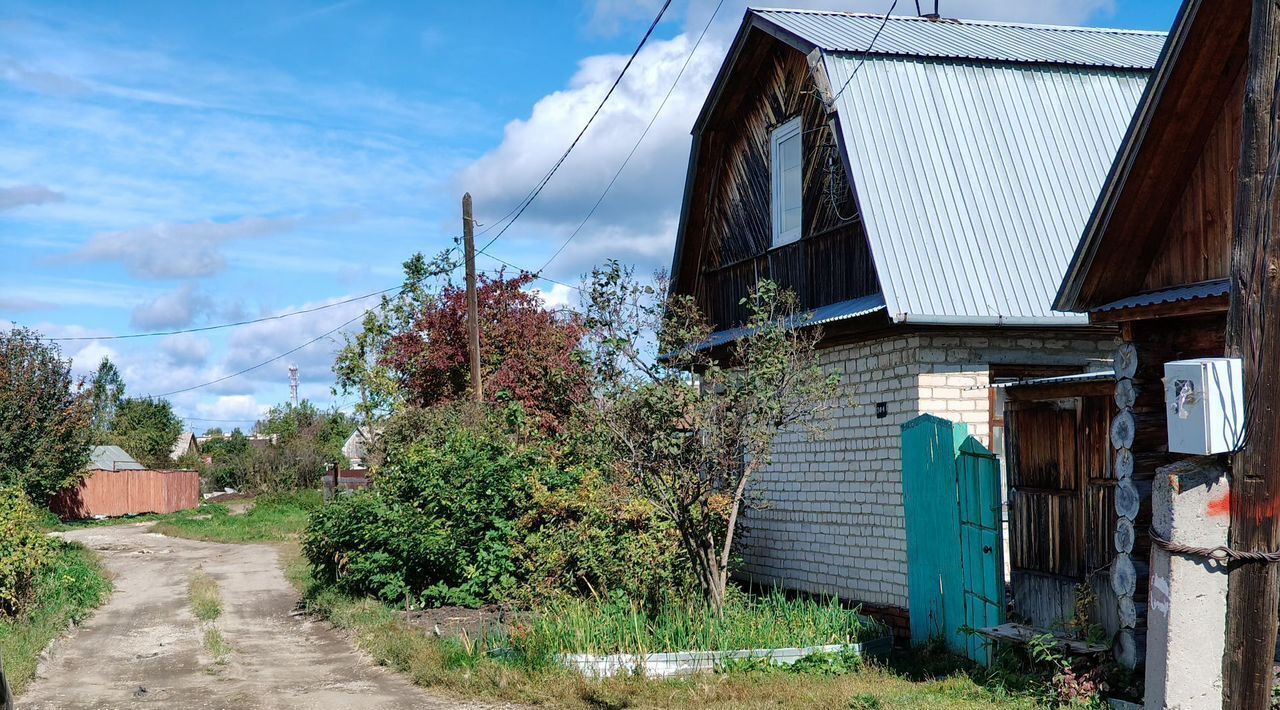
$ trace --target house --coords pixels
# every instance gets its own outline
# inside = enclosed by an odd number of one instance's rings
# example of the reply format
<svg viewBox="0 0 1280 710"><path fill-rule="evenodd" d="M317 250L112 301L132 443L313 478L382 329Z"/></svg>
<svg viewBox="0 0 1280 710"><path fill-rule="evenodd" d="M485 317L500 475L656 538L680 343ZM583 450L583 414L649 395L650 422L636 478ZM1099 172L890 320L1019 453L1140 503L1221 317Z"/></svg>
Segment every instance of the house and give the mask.
<svg viewBox="0 0 1280 710"><path fill-rule="evenodd" d="M372 435L368 426L356 428L345 441L342 448L342 455L347 458L351 469L356 470L368 468L370 444L382 433L380 428L372 428Z"/></svg>
<svg viewBox="0 0 1280 710"><path fill-rule="evenodd" d="M177 461L189 453L199 455L200 451L200 445L194 432L183 432L176 441L170 455L170 460Z"/></svg>
<svg viewBox="0 0 1280 710"><path fill-rule="evenodd" d="M1112 435L1088 442L1089 456L1106 462L1113 471L1116 520L1111 574L1121 626L1117 642L1118 654L1135 664L1140 659L1144 638L1152 483L1157 468L1186 457L1168 452L1163 383L1164 363L1180 359L1223 356L1229 295L1230 248L1241 137L1250 12L1250 3L1186 1L1070 263L1054 304L1059 310L1087 313L1093 323L1119 324L1123 342L1113 384ZM1085 534L1104 536L1107 529L1089 528Z"/></svg>
<svg viewBox="0 0 1280 710"><path fill-rule="evenodd" d="M111 445L93 446L90 453L90 459L86 467L90 471L109 471L146 470L144 466L119 446Z"/></svg>
<svg viewBox="0 0 1280 710"><path fill-rule="evenodd" d="M758 488L767 505L747 513L743 574L755 582L850 599L904 629L909 603L900 439L902 425L923 412L965 423L982 442L1000 450L1004 421L987 384L1108 369L1116 346L1116 327L1092 324L1086 316L1053 311L1050 304L1165 39L1160 33L868 15L834 12L751 9L747 14L693 129L693 141L672 272L672 292L692 296L713 324L712 346L730 341L745 318L740 300L759 279L769 278L792 290L823 331L821 362L842 375L840 399L825 439L811 442L801 433L783 433Z"/></svg>

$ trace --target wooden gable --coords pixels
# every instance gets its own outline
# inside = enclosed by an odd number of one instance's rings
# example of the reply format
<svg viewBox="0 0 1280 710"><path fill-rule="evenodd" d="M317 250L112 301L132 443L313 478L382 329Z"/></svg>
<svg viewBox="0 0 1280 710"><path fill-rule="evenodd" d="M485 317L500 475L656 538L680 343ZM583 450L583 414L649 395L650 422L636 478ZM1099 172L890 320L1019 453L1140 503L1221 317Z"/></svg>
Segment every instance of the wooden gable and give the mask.
<svg viewBox="0 0 1280 710"><path fill-rule="evenodd" d="M691 294L717 330L741 325L746 313L739 303L758 280L768 278L796 292L803 308L814 308L879 292L879 285L841 150L803 52L759 29L749 27L727 65L714 104L695 130L694 152L687 189L682 244L673 272L675 293ZM803 140L803 226L800 240L772 248L770 142L772 128L800 115Z"/></svg>
<svg viewBox="0 0 1280 710"><path fill-rule="evenodd" d="M1240 137L1241 113L1249 18L1249 3L1188 0L1133 124L1059 294L1056 308L1069 311L1087 311L1128 296L1227 276Z"/></svg>

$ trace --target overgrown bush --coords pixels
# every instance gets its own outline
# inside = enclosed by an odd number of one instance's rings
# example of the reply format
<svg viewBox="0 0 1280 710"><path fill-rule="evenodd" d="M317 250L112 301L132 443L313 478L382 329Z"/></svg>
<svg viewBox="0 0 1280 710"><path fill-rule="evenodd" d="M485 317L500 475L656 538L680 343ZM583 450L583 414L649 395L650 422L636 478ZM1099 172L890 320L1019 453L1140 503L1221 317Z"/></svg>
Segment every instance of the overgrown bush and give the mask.
<svg viewBox="0 0 1280 710"><path fill-rule="evenodd" d="M31 599L41 570L49 564L55 548L54 542L45 535L40 525L41 515L18 487L0 488L0 616L12 616L22 613Z"/></svg>
<svg viewBox="0 0 1280 710"><path fill-rule="evenodd" d="M643 600L683 581L677 541L648 505L609 482L576 451L536 433L516 406L491 411L467 406L413 415L419 436L415 442L393 425L386 460L372 491L341 496L314 514L304 539L304 552L322 581L334 583L346 591L403 603L407 597L426 605L451 604L471 606L512 601L525 601L551 593L597 593L618 589Z"/></svg>

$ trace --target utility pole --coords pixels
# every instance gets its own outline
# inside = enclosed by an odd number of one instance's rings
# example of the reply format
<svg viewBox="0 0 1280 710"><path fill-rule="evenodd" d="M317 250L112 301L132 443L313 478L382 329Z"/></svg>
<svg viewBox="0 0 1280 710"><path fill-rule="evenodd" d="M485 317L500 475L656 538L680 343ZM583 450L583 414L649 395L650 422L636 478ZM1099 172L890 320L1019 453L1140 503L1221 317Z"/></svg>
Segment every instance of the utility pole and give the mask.
<svg viewBox="0 0 1280 710"><path fill-rule="evenodd" d="M1280 166L1275 153L1280 136L1280 117L1276 113L1276 83L1280 78L1280 13L1273 0L1253 0L1231 265L1232 288L1226 340L1228 356L1242 358L1245 405L1245 443L1231 458L1231 547L1243 551L1274 551L1280 543L1278 508L1280 504L1280 323L1267 322L1280 310L1280 242L1273 226L1280 223L1280 195L1275 189ZM1267 562L1236 562L1229 571L1226 653L1224 660L1224 707L1242 710L1268 707L1271 700L1272 668L1277 633L1277 610L1280 599L1280 568Z"/></svg>
<svg viewBox="0 0 1280 710"><path fill-rule="evenodd" d="M478 312L476 288L475 251L474 242L474 224L471 194L465 193L462 201L467 297L470 365L471 369L471 381L474 402L483 402L483 391L481 379Z"/></svg>

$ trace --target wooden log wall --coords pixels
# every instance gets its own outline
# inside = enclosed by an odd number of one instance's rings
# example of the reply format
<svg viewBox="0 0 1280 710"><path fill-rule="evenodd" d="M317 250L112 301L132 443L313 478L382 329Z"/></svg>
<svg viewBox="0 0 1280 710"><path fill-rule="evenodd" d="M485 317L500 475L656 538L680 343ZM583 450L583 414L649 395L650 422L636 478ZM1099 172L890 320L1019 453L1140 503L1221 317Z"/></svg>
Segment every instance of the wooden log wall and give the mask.
<svg viewBox="0 0 1280 710"><path fill-rule="evenodd" d="M1114 501L1117 524L1114 534L1115 559L1110 572L1121 628L1116 638L1116 659L1132 667L1142 662L1145 648L1147 591L1150 553L1151 491L1156 469L1187 456L1168 453L1165 403L1163 389L1164 362L1180 359L1223 356L1225 348L1225 326L1221 315L1172 318L1130 323L1122 330L1125 341L1115 358L1116 384L1114 399L1117 413L1112 426L1113 467L1119 480Z"/></svg>
<svg viewBox="0 0 1280 710"><path fill-rule="evenodd" d="M756 37L744 49L733 78L727 83L717 113L703 130L698 176L694 185L686 241L697 246L697 264L683 264L680 270L697 269L697 282L691 293L717 329L740 325L746 313L739 303L758 279L769 278L796 292L803 307L810 308L876 293L880 287L841 153L804 55L772 38ZM802 117L803 164L802 233L799 241L772 249L771 177L771 130L797 115Z"/></svg>

